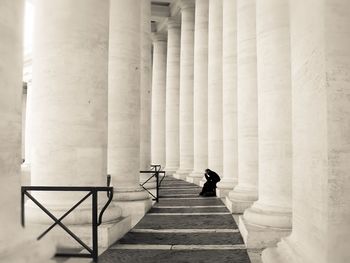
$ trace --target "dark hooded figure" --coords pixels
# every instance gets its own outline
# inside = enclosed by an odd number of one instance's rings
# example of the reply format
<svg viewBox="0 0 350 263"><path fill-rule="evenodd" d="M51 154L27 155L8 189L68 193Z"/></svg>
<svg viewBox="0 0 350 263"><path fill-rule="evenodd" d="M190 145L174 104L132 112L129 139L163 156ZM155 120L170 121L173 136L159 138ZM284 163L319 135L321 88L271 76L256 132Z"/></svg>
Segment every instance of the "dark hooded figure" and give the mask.
<svg viewBox="0 0 350 263"><path fill-rule="evenodd" d="M209 170L211 169L206 169L204 175L207 181L206 182L203 186L201 193L198 195L207 196L216 196L216 185L220 180L220 178L218 174L213 171Z"/></svg>

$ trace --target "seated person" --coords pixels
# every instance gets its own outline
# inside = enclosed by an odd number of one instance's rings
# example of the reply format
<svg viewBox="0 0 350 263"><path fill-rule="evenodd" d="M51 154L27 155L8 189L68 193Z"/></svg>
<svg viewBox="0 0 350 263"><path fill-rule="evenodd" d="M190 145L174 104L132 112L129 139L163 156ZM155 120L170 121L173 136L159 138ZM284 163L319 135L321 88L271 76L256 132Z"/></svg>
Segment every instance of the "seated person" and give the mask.
<svg viewBox="0 0 350 263"><path fill-rule="evenodd" d="M198 195L207 196L216 196L216 185L220 180L220 178L218 174L213 171L209 170L211 169L206 169L204 175L207 181L206 182L203 186L201 193Z"/></svg>

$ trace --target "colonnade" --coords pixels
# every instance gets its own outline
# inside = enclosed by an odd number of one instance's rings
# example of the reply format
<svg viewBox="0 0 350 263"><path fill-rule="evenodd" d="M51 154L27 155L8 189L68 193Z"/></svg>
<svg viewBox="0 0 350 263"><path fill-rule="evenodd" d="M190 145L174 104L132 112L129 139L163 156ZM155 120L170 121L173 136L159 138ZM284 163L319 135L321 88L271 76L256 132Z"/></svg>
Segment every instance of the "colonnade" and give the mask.
<svg viewBox="0 0 350 263"><path fill-rule="evenodd" d="M349 24L348 13L350 6L346 0L329 1L245 0L198 0L194 1L180 1L180 11L168 19L168 35L168 66L166 70L166 96L173 93L175 102L168 99L165 103L176 103L179 95L179 109L165 104L166 116L171 116L171 122L167 118L165 130L173 130L172 120L179 120L179 134L166 133L166 153L170 152L179 135L179 158L173 153L165 158L169 173L176 177L202 185L204 168L210 168L220 174L222 180L218 185L217 195L224 199L231 212L239 215L239 227L248 248L264 249L262 256L263 262L344 262L349 258L350 214L350 196L349 163L346 159L349 155L349 102L347 87L349 80L346 76L350 73L350 34L346 29ZM178 47L179 39L174 37L172 20L181 19L181 34L180 53L175 53L173 47ZM175 79L173 60L180 69L180 75ZM176 174L173 160L180 159ZM188 7L190 2L196 7Z"/></svg>
<svg viewBox="0 0 350 263"><path fill-rule="evenodd" d="M103 224L99 228L99 245L106 247L114 242L139 221L151 206L149 194L140 187L140 169L148 169L151 161L150 127L151 105L150 91L151 87L151 1L129 0L98 1L72 0L54 1L37 0L35 4L35 26L33 40L33 70L26 112L27 125L26 132L26 161L23 167L25 171L30 170L30 181L32 185L62 186L105 186L110 173L115 191L113 200L104 216ZM1 41L0 46L1 68L0 73L1 91L0 106L1 110L0 127L1 210L0 217L1 226L0 252L1 262L47 262L54 253L55 242L37 243L32 235L21 229L19 223L21 148L22 77L23 61L23 37L24 0L5 0L0 3L0 27ZM65 224L79 236L90 237L91 204L87 202L80 205L65 220ZM35 195L45 207L54 214L61 214L71 208L77 200L78 194L39 193ZM26 205L26 225L34 224L40 228L48 227L52 220L41 212L29 201ZM61 244L68 240L55 232L55 240ZM100 209L107 199L105 195L99 195Z"/></svg>
<svg viewBox="0 0 350 263"><path fill-rule="evenodd" d="M265 249L262 254L263 262L345 263L350 257L350 181L349 177L350 135L350 98L348 90L350 69L350 34L348 29L350 4L347 0L318 1L286 0L179 0L170 5L172 17L167 18L167 28L150 34L150 0L121 0L105 1L65 0L55 1L37 0L33 61L33 77L27 103L27 147L25 168L30 166L31 185L81 185L98 186L106 184L106 175L111 174L115 193L101 229L101 244L107 246L131 228L151 206L150 197L139 186L139 169L146 169L150 162L160 163L174 176L200 185L204 168L211 168L222 176L217 192L233 214L241 214L238 224L247 247ZM8 262L41 262L46 262L53 248L40 249L46 244L32 242L33 238L19 227L19 196L21 155L22 37L23 0L3 0L0 4L0 83L0 187L1 203L0 224L4 226L0 241L0 256ZM37 195L50 210L58 213L68 210L77 195L66 195L61 198L48 193ZM90 222L90 212L83 204L66 223L84 233L84 224ZM28 221L45 225L51 222L28 203ZM153 67L151 63L151 40L153 44ZM22 255L13 251L21 249ZM9 241L8 236L17 237Z"/></svg>

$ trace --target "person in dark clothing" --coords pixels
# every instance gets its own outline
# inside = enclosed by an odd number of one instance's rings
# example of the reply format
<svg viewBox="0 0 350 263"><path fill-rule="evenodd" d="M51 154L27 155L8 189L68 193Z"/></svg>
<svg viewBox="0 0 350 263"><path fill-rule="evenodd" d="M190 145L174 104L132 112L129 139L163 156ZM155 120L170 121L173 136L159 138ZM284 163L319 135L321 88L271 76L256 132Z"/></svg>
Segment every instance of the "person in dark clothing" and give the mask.
<svg viewBox="0 0 350 263"><path fill-rule="evenodd" d="M213 171L209 169L206 169L204 175L207 181L206 182L203 186L202 190L199 194L199 195L204 196L216 196L216 185L220 180L220 178L218 174Z"/></svg>

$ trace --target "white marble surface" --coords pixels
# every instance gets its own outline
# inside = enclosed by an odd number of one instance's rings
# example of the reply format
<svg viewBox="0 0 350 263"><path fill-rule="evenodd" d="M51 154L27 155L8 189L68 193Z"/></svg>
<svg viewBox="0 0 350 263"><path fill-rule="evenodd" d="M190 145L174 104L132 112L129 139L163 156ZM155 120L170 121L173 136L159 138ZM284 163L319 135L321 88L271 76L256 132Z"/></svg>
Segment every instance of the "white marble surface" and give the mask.
<svg viewBox="0 0 350 263"><path fill-rule="evenodd" d="M257 96L257 72L256 41L255 0L237 0L237 83L238 137L238 184L233 191L229 193L229 198L233 205L232 211L241 213L253 203L258 197L258 114L257 109L258 105Z"/></svg>
<svg viewBox="0 0 350 263"><path fill-rule="evenodd" d="M193 84L194 50L194 24L195 10L194 5L189 1L183 3L181 10L181 41L180 64L180 166L175 175L176 176L185 178L193 169L193 95Z"/></svg>
<svg viewBox="0 0 350 263"><path fill-rule="evenodd" d="M139 127L140 129L140 100L138 96L140 92L140 0L125 1L119 0L113 0L110 6L110 23L109 46L109 65L108 110L108 173L111 174L113 184L118 188L135 188L139 182L140 142ZM121 6L127 7L128 13L122 10ZM131 15L136 16L131 19Z"/></svg>
<svg viewBox="0 0 350 263"><path fill-rule="evenodd" d="M23 34L24 2L20 0L4 0L0 2L0 33L1 37L0 46L0 153L0 220L1 227L0 232L0 257L2 262L14 263L23 262L50 262L49 258L54 254L54 246L36 242L33 236L28 234L20 225L20 188L21 142L22 82L22 76L23 58L22 54Z"/></svg>
<svg viewBox="0 0 350 263"><path fill-rule="evenodd" d="M122 216L131 216L132 225L149 209L151 202L147 193L139 186L140 150L140 99L141 91L140 84L141 40L141 0L132 0L128 1L118 0L113 0L110 6L109 48L108 107L108 172L112 177L112 183L115 189L114 199L114 203L122 208Z"/></svg>
<svg viewBox="0 0 350 263"><path fill-rule="evenodd" d="M151 135L151 160L152 164L160 164L163 168L165 165L165 156L166 152L165 147L166 138L165 127L166 94L166 74L167 52L167 41L166 34L160 33L152 36L153 40L153 60L152 83L152 100Z"/></svg>
<svg viewBox="0 0 350 263"><path fill-rule="evenodd" d="M107 102L108 68L108 18L109 6L107 2L103 4L97 0L90 1L88 4L82 0L75 1L65 0L58 2L50 2L42 0L37 0L35 10L35 28L33 54L33 61L32 126L30 131L32 136L31 167L31 185L96 186L106 186L107 164ZM39 197L47 207L59 212L66 211L78 197L78 193L63 193L59 195L50 193L40 193ZM74 216L67 218L66 223L81 224L92 221L88 202L75 209ZM52 221L48 217L35 211L29 201L28 208L28 216L31 221L43 223ZM109 214L113 219L121 215L121 210L111 205ZM74 9L82 9L79 13L67 12Z"/></svg>
<svg viewBox="0 0 350 263"><path fill-rule="evenodd" d="M204 170L208 168L208 105L207 107L208 99L208 30L209 0L196 0L195 19L195 29L194 52L194 101L193 99L194 107L194 169L187 179L192 182L201 180L204 174Z"/></svg>
<svg viewBox="0 0 350 263"><path fill-rule="evenodd" d="M217 173L222 177L223 167L223 123L222 104L223 100L222 91L222 31L223 17L222 0L209 0L209 13L208 36L208 167Z"/></svg>
<svg viewBox="0 0 350 263"><path fill-rule="evenodd" d="M350 194L350 164L349 160L350 146L350 105L349 97L350 54L350 36L349 31L350 17L348 13L350 9L350 2L345 0L323 2L319 1L303 1L298 0L290 2L292 83L293 148L293 230L291 236L282 240L275 249L268 249L263 252L263 262L277 262L344 263L349 261L350 255Z"/></svg>
<svg viewBox="0 0 350 263"><path fill-rule="evenodd" d="M178 18L170 18L168 21L167 64L166 69L166 166L165 170L169 173L174 173L179 167L179 116L180 70L180 61L181 33L180 22Z"/></svg>
<svg viewBox="0 0 350 263"><path fill-rule="evenodd" d="M141 101L140 140L140 170L148 170L151 163L151 102L152 68L152 60L151 49L152 45L151 36L151 5L150 0L143 0L141 3L141 58L140 75Z"/></svg>
<svg viewBox="0 0 350 263"><path fill-rule="evenodd" d="M223 114L223 177L221 181L218 185L220 198L221 197L227 196L229 192L238 183L238 166L237 159L238 161L237 128L237 23L236 0L223 0L223 79Z"/></svg>
<svg viewBox="0 0 350 263"><path fill-rule="evenodd" d="M258 71L259 125L259 200L250 208L245 211L242 222L248 225L252 224L261 228L274 228L266 231L257 230L247 226L249 247L264 247L274 245L280 237L288 235L292 227L292 114L291 101L292 97L290 59L290 33L288 0L267 0L263 2L257 2L257 46L258 62L257 67ZM265 232L264 236L258 233Z"/></svg>

